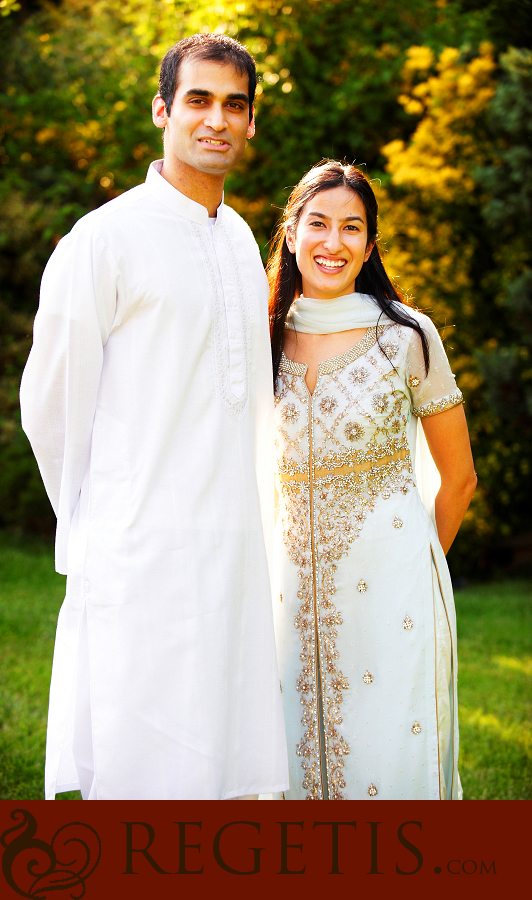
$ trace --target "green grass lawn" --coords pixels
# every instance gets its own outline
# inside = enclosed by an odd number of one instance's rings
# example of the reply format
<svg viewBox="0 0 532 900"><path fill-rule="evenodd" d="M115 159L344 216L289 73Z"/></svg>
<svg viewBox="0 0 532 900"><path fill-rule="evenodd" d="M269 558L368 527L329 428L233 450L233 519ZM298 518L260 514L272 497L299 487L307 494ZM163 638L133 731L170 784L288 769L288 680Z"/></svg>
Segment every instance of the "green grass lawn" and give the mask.
<svg viewBox="0 0 532 900"><path fill-rule="evenodd" d="M457 593L460 727L461 733L460 772L466 800L511 800L532 798L532 727L531 723L532 641L532 583L525 581L503 581L466 588ZM0 534L0 799L42 799L46 715L56 618L64 593L64 578L54 573L52 552L48 546L16 539ZM79 799L79 793L57 795L61 799Z"/></svg>

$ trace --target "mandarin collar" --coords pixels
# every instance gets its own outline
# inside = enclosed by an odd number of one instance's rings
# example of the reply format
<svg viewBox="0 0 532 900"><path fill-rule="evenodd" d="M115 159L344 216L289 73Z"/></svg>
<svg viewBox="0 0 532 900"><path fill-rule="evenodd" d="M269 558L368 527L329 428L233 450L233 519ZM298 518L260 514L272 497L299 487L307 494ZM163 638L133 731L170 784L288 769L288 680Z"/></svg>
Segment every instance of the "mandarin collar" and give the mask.
<svg viewBox="0 0 532 900"><path fill-rule="evenodd" d="M161 172L163 160L156 160L150 164L146 178L146 183L151 193L161 202L175 213L198 224L208 226L210 221L208 211L205 207L181 193L162 177ZM217 210L216 224L220 223L222 219L224 202L222 197L222 201Z"/></svg>

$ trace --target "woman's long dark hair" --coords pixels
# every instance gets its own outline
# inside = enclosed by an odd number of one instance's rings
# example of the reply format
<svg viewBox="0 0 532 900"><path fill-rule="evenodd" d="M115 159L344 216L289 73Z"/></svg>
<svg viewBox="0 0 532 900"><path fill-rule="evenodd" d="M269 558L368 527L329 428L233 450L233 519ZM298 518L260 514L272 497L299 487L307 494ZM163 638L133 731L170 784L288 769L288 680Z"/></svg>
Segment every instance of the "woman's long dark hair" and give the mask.
<svg viewBox="0 0 532 900"><path fill-rule="evenodd" d="M302 278L297 266L295 255L289 251L286 240L286 232L289 228L294 235L303 209L306 203L317 194L341 186L346 187L361 198L365 208L367 221L368 243L375 242L371 253L356 279L355 290L373 296L382 313L396 323L410 327L420 335L426 372L429 368L429 347L424 331L415 319L408 314L405 301L391 282L384 268L377 245L377 226L378 206L374 193L366 176L357 167L330 160L325 160L310 170L292 191L272 243L267 268L270 285L270 302L269 307L274 385L276 383L284 340L285 323L292 301L302 292ZM405 305L404 312L393 305L393 300Z"/></svg>

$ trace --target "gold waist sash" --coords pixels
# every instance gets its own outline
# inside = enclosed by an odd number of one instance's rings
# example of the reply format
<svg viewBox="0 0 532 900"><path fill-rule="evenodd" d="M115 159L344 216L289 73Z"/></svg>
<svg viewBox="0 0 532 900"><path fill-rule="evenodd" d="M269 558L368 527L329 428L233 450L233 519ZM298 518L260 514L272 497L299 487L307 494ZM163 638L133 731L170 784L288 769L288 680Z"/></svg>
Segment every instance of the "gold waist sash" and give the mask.
<svg viewBox="0 0 532 900"><path fill-rule="evenodd" d="M330 477L340 476L378 469L393 462L409 458L409 451L406 447L391 454L383 456L376 461L368 461L353 465L345 465L332 468L320 468L314 467L314 480ZM300 472L292 474L286 473L278 473L278 479L280 483L293 482L309 482L309 470L305 472Z"/></svg>

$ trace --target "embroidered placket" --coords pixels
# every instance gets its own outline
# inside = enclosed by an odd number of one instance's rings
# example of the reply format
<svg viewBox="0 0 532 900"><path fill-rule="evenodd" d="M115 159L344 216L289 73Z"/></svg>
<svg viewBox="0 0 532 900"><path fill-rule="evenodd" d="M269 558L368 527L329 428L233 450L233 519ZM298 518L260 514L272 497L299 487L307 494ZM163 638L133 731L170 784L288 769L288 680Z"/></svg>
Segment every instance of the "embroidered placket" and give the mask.
<svg viewBox="0 0 532 900"><path fill-rule="evenodd" d="M234 265L228 257L228 248L222 240L221 227L217 226L221 236L215 235L214 226L211 222L210 227L212 241L219 272L226 319L228 351L229 384L231 393L235 398L239 399L243 397L246 387L246 373L244 339L242 328L242 319L234 276Z"/></svg>

